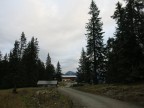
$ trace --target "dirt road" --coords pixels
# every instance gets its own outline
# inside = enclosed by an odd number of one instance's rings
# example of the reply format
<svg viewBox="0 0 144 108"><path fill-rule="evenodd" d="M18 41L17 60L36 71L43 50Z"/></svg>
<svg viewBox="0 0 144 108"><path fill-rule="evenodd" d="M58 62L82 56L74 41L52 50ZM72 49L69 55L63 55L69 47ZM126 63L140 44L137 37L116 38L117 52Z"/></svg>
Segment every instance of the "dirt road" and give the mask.
<svg viewBox="0 0 144 108"><path fill-rule="evenodd" d="M75 108L143 108L138 106L137 106L124 102L120 101L105 97L100 96L87 93L76 90L69 88L59 88L59 91L64 94L68 95L73 101Z"/></svg>

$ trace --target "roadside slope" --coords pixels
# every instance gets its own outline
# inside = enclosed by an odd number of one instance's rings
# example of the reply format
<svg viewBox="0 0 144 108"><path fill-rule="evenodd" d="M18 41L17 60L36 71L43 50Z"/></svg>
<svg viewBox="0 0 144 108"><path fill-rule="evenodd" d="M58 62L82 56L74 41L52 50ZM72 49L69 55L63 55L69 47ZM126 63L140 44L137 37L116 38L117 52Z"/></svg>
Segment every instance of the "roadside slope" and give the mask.
<svg viewBox="0 0 144 108"><path fill-rule="evenodd" d="M82 107L80 108L143 108L138 106L137 106L124 102L123 102L109 98L100 96L87 93L76 90L69 88L59 88L59 90L60 92L69 96L70 96L74 103L74 104L78 104Z"/></svg>

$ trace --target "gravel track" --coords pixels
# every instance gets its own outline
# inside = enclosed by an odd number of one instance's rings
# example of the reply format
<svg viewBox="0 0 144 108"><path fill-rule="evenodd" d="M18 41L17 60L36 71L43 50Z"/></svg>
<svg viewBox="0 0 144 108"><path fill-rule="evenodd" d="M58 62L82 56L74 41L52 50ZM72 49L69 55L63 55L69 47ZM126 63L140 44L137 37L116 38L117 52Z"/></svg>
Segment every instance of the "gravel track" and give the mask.
<svg viewBox="0 0 144 108"><path fill-rule="evenodd" d="M128 103L113 99L101 96L88 93L83 92L76 90L75 90L71 88L63 88L65 87L57 89L63 94L67 95L68 96L72 99L74 106L74 108L143 108L139 106L138 106Z"/></svg>

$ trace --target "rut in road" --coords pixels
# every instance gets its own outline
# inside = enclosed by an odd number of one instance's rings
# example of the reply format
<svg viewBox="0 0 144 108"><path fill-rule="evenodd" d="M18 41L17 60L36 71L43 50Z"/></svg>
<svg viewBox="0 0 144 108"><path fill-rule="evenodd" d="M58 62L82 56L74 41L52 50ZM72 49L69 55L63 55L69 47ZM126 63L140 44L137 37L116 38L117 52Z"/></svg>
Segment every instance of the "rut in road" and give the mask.
<svg viewBox="0 0 144 108"><path fill-rule="evenodd" d="M59 88L59 91L64 94L69 96L72 100L74 104L75 107L78 108L141 108L143 107L138 106L128 103L113 99L101 96L88 93L83 92L76 90L75 90L71 88Z"/></svg>

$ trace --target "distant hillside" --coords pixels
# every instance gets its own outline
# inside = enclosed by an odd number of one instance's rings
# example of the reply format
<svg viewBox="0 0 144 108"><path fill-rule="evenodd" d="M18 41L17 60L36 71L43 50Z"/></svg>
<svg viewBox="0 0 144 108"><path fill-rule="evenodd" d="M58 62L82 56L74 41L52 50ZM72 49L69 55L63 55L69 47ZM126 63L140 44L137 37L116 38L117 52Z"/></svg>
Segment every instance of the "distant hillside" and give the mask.
<svg viewBox="0 0 144 108"><path fill-rule="evenodd" d="M76 73L72 71L69 71L64 74L66 75L76 75Z"/></svg>

